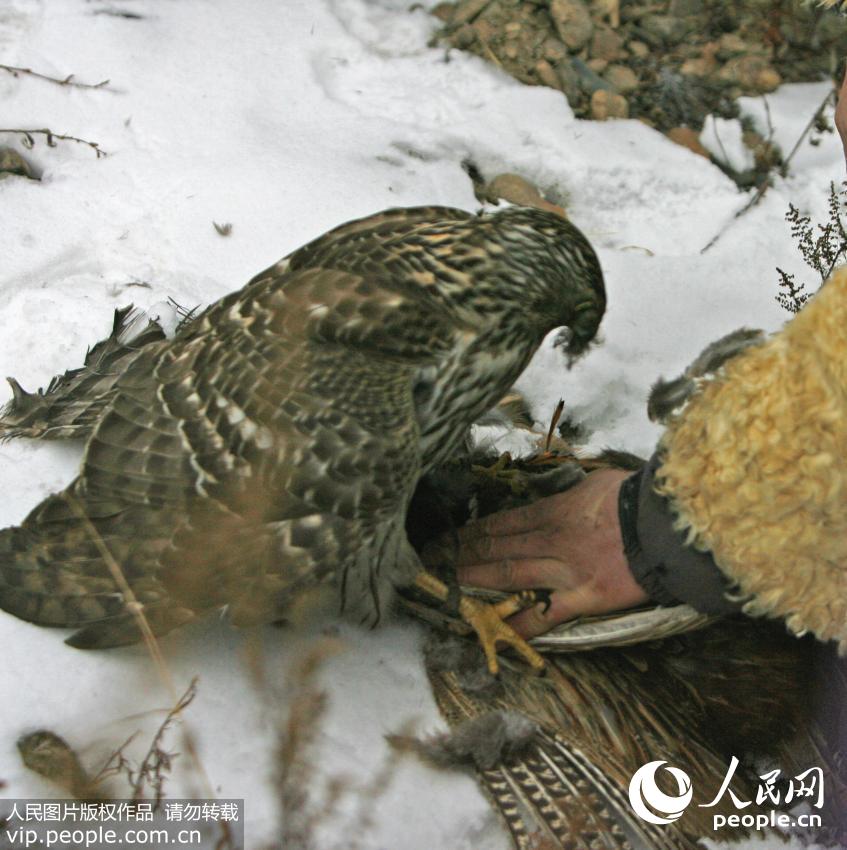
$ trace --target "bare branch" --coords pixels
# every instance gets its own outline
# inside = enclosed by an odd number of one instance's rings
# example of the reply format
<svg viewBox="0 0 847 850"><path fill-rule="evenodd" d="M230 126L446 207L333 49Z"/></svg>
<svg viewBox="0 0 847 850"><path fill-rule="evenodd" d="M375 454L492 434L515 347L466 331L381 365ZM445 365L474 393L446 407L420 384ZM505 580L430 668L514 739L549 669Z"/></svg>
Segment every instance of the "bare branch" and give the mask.
<svg viewBox="0 0 847 850"><path fill-rule="evenodd" d="M801 133L791 151L785 160L780 171L783 176L787 175L789 164L799 149L802 143L817 123L826 108L835 97L836 93L834 87L827 94L823 100L815 110L809 121ZM740 209L734 215L700 251L702 255L713 246L737 219L741 217L760 202L771 184L769 177L760 186L748 202Z"/></svg>
<svg viewBox="0 0 847 850"><path fill-rule="evenodd" d="M16 77L23 74L54 83L61 86L65 86L89 89L98 89L107 86L110 81L109 79L104 80L96 84L83 83L74 81L74 74L70 74L66 77L62 79L49 76L28 68L0 64L0 70L6 71Z"/></svg>
<svg viewBox="0 0 847 850"><path fill-rule="evenodd" d="M40 129L0 128L0 133L15 133L24 137L22 143L27 149L32 149L35 144L34 135L42 135L46 137L46 142L49 147L57 147L56 140L72 141L89 146L95 151L97 158L108 156L107 152L100 148L98 143L68 135L56 133L46 128Z"/></svg>
<svg viewBox="0 0 847 850"><path fill-rule="evenodd" d="M165 776L170 770L174 755L162 748L163 738L173 722L192 701L196 695L197 678L194 677L185 692L169 712L157 731L141 764L134 775L133 788L133 799L137 801L144 799L144 792L145 786L149 785L154 795L154 803L158 807L163 797L163 789Z"/></svg>
<svg viewBox="0 0 847 850"><path fill-rule="evenodd" d="M826 107L836 99L836 91L834 87L827 94L814 113L801 133L790 153L783 163L782 172L784 177L788 171L788 166L796 153L807 136L816 125L820 119Z"/></svg>
<svg viewBox="0 0 847 850"><path fill-rule="evenodd" d="M763 93L762 97L768 129L768 134L766 140L767 143L772 143L775 133L775 129L772 120L772 115L767 97Z"/></svg>
<svg viewBox="0 0 847 850"><path fill-rule="evenodd" d="M131 734L121 745L114 750L98 772L92 779L92 785L96 786L99 785L112 776L119 775L125 775L130 783L133 784L133 775L131 763L125 754L125 750L135 739L139 734L137 730Z"/></svg>

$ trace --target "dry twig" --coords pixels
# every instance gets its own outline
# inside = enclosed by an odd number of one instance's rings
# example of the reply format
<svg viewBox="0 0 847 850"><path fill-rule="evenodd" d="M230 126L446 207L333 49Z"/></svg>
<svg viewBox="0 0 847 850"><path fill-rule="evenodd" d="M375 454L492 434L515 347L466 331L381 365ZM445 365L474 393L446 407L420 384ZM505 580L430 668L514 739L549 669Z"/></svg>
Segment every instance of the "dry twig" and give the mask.
<svg viewBox="0 0 847 850"><path fill-rule="evenodd" d="M46 142L49 147L57 147L56 140L72 141L89 146L95 151L97 158L104 157L108 155L106 151L100 148L98 143L69 135L56 133L47 128L39 129L5 128L0 128L0 133L13 133L23 136L22 144L28 149L32 149L35 144L34 135L44 135L46 138Z"/></svg>
<svg viewBox="0 0 847 850"><path fill-rule="evenodd" d="M164 796L163 789L166 776L170 769L175 755L161 747L164 737L180 713L188 707L196 695L197 681L196 676L181 697L169 711L157 730L144 757L136 769L132 761L125 754L125 749L138 737L138 732L134 732L112 753L91 782L95 787L114 775L124 775L132 790L132 800L139 801L146 799L144 793L148 785L154 795L153 799L154 805L158 807Z"/></svg>
<svg viewBox="0 0 847 850"><path fill-rule="evenodd" d="M193 700L196 695L197 678L195 676L184 693L170 710L155 735L148 750L137 771L130 776L133 792L133 799L137 801L144 799L144 790L147 784L154 793L154 803L157 807L161 802L163 795L164 774L170 770L173 755L162 748L161 744L164 736L173 722L178 716Z"/></svg>
<svg viewBox="0 0 847 850"><path fill-rule="evenodd" d="M836 93L834 87L827 94L815 111L786 158L780 170L783 177L787 174L789 164L799 149L802 143L821 118L823 111L835 97ZM701 255L709 250L724 234L734 222L759 203L771 184L770 179L766 179L759 187L750 200L741 208L733 216L701 250Z"/></svg>
<svg viewBox="0 0 847 850"><path fill-rule="evenodd" d="M131 762L125 754L125 750L135 739L139 734L137 730L131 734L125 741L112 752L101 768L92 780L92 784L96 786L100 785L113 776L124 774L131 782L132 770Z"/></svg>
<svg viewBox="0 0 847 850"><path fill-rule="evenodd" d="M287 717L281 725L278 746L278 775L277 782L282 810L282 831L280 848L295 850L314 850L314 831L319 820L328 817L351 782L345 777L328 790L328 805L319 807L313 799L314 764L311 751L319 734L320 725L327 711L327 695L315 682L318 671L326 659L339 650L333 641L322 641L310 650L300 661L292 676L293 695Z"/></svg>
<svg viewBox="0 0 847 850"><path fill-rule="evenodd" d="M83 83L74 81L74 74L70 74L63 79L57 78L37 72L29 68L26 68L0 64L0 70L6 71L16 77L22 74L51 82L61 86L66 86L89 89L99 89L107 86L110 81L109 79L104 80L96 84Z"/></svg>
<svg viewBox="0 0 847 850"><path fill-rule="evenodd" d="M316 681L318 673L328 658L340 651L341 645L334 640L324 639L311 648L299 661L289 677L290 698L287 716L282 720L279 731L277 784L282 812L280 842L267 846L264 850L315 850L318 846L318 830L321 825L340 815L340 802L344 799L355 805L343 828L345 850L360 850L362 840L373 831L376 802L384 795L393 779L403 754L393 748L366 782L357 782L354 777L342 774L321 778L316 767L317 754L315 748L328 707L328 697ZM257 686L264 687L264 675L255 652L252 667ZM411 726L407 724L400 728L401 735L411 735Z"/></svg>

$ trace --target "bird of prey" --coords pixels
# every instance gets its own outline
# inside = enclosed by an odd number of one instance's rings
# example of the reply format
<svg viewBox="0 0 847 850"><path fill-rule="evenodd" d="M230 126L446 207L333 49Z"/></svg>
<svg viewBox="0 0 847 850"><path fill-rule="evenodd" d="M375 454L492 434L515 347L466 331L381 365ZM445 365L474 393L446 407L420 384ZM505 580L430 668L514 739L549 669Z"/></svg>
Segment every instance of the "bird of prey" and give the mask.
<svg viewBox="0 0 847 850"><path fill-rule="evenodd" d="M603 276L594 250L576 227L556 214L517 206L481 216L442 206L389 210L338 226L272 266L186 324L170 340L153 324L135 340L125 340L126 313L117 313L113 335L90 350L84 367L56 377L45 392L26 393L12 380L14 397L0 416L0 433L10 436L85 438L80 475L62 492L48 497L18 526L0 531L0 608L37 624L77 628L67 643L86 648L122 645L140 640L139 609L154 634L163 634L207 611L225 606L234 624L249 624L284 619L298 602L328 588L343 610L370 624L378 621L395 587L414 583L445 600L447 587L424 572L403 527L414 488L422 475L456 451L472 423L506 393L549 331L564 326L556 342L571 359L586 350L606 309ZM499 619L517 609L520 599L492 608L463 597L458 609L480 634L492 670L498 669L494 643L512 644L537 668L544 661Z"/></svg>

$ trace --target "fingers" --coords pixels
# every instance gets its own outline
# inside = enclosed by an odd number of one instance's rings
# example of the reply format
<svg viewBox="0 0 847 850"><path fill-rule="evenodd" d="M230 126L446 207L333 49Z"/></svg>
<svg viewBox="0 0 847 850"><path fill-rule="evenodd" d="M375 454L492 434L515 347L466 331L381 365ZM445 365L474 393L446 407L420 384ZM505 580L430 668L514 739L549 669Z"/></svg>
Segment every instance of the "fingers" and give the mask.
<svg viewBox="0 0 847 850"><path fill-rule="evenodd" d="M613 594L592 583L581 583L570 589L553 590L547 601L539 603L510 617L507 622L519 635L525 638L535 637L574 617L605 614L630 608L648 601L648 595L633 581L634 589L630 590L626 586L616 589Z"/></svg>
<svg viewBox="0 0 847 850"><path fill-rule="evenodd" d="M552 516L562 511L556 502L556 495L538 500L532 504L488 515L480 520L472 522L459 530L459 538L462 543L480 536L501 536L517 534L536 530L546 525Z"/></svg>
<svg viewBox="0 0 847 850"><path fill-rule="evenodd" d="M569 570L560 560L543 558L535 559L518 559L504 558L490 563L477 563L460 567L457 571L457 576L460 583L476 587L508 591L515 591L528 589L559 586L568 579Z"/></svg>
<svg viewBox="0 0 847 850"><path fill-rule="evenodd" d="M542 531L535 531L499 537L484 535L467 537L461 541L455 562L457 567L486 563L508 559L531 559L549 554L551 548L548 534Z"/></svg>

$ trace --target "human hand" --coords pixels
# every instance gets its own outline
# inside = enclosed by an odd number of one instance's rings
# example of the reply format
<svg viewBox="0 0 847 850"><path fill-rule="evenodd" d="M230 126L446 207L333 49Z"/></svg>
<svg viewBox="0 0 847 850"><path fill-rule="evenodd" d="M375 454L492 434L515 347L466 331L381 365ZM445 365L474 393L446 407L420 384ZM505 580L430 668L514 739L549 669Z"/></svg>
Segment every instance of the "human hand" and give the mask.
<svg viewBox="0 0 847 850"><path fill-rule="evenodd" d="M541 588L551 589L549 607L538 604L511 617L507 622L524 638L534 637L579 614L599 614L634 606L647 601L648 597L632 575L624 553L618 514L618 496L621 484L632 473L612 468L594 472L573 488L523 507L490 515L459 530L458 579L463 584L505 591Z"/></svg>

